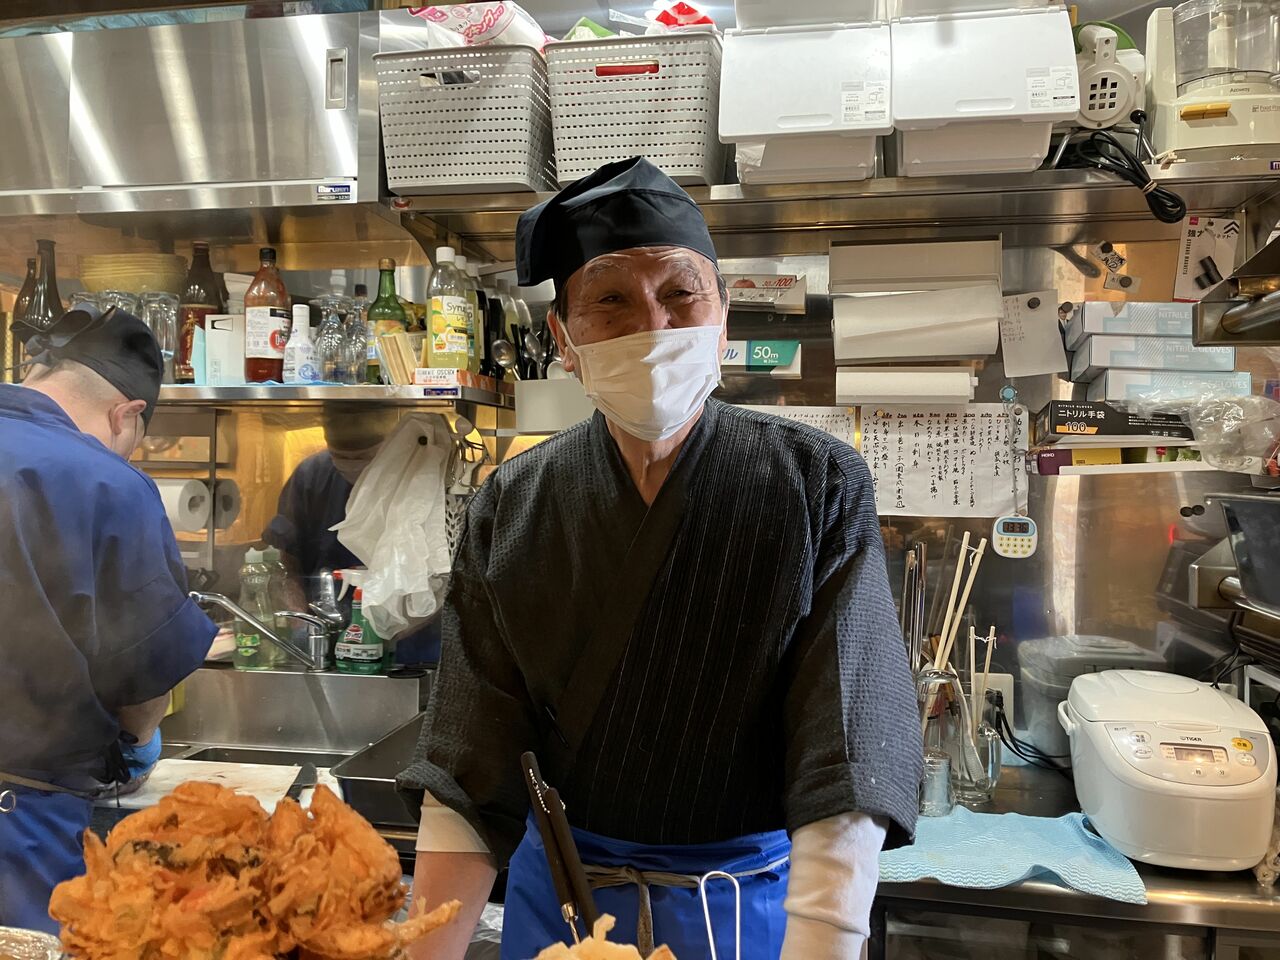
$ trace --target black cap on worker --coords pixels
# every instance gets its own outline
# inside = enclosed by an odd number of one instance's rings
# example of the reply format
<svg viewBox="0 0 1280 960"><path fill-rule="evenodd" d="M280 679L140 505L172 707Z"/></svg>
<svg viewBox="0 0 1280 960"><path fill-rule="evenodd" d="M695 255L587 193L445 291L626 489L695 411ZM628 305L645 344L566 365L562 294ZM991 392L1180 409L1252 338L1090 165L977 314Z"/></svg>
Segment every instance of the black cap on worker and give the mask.
<svg viewBox="0 0 1280 960"><path fill-rule="evenodd" d="M668 176L642 156L608 164L522 214L517 225L516 248L518 283L528 287L552 278L559 292L578 269L597 257L622 250L652 246L678 246L696 251L715 263L717 257L704 217L692 198Z"/></svg>
<svg viewBox="0 0 1280 960"><path fill-rule="evenodd" d="M47 329L36 330L19 323L14 325L15 332L25 343L29 363L53 367L60 361L72 361L93 370L128 399L145 401L144 422L149 426L159 395L163 372L163 361L158 344L150 328L137 317L113 307L101 313L94 307L86 306L65 313Z"/></svg>

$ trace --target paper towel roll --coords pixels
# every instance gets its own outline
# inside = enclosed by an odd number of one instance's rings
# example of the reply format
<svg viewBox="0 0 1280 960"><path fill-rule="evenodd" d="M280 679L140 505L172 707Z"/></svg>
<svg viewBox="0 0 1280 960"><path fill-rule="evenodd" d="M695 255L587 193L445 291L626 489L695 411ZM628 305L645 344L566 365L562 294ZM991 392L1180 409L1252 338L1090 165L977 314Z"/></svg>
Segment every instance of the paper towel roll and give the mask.
<svg viewBox="0 0 1280 960"><path fill-rule="evenodd" d="M233 525L238 518L241 508L241 495L237 484L231 480L218 480L214 489L212 509L215 529L224 530Z"/></svg>
<svg viewBox="0 0 1280 960"><path fill-rule="evenodd" d="M993 283L945 290L835 299L833 306L833 333L836 361L851 361L954 356L982 356L995 353L999 343L999 320L1003 313L1003 304L998 287Z"/></svg>
<svg viewBox="0 0 1280 960"><path fill-rule="evenodd" d="M203 530L208 524L211 508L209 489L200 480L168 479L158 479L156 483L169 520L175 531L191 533Z"/></svg>
<svg viewBox="0 0 1280 960"><path fill-rule="evenodd" d="M837 369L836 384L836 401L841 404L966 404L972 400L977 381L968 367L860 367Z"/></svg>

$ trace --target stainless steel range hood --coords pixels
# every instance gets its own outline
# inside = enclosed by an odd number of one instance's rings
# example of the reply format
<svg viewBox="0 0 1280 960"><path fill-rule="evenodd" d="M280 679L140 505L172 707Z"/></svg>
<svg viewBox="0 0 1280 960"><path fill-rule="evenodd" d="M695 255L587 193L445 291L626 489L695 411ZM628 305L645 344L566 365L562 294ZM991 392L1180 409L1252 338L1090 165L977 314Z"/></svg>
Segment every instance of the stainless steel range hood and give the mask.
<svg viewBox="0 0 1280 960"><path fill-rule="evenodd" d="M60 240L60 255L157 250L184 253L191 239L211 240L219 269L253 270L258 245L276 244L286 269L312 270L336 266L374 266L381 255L406 263L426 263L425 256L398 216L379 203L381 173L376 75L372 58L378 49L379 14L354 13L62 33L0 41L0 129L7 133L0 160L0 273L18 277L38 235ZM74 258L62 271L75 277Z"/></svg>

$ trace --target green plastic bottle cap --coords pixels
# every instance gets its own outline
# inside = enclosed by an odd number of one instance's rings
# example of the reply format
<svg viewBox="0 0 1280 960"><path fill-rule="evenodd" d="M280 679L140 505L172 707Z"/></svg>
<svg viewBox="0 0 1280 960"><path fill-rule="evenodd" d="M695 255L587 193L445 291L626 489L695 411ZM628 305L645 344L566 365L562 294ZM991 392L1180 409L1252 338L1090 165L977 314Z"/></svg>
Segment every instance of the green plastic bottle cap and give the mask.
<svg viewBox="0 0 1280 960"><path fill-rule="evenodd" d="M276 563L280 561L280 550L273 548L267 548L262 551L263 560L268 563Z"/></svg>
<svg viewBox="0 0 1280 960"><path fill-rule="evenodd" d="M244 564L259 564L264 562L264 551L252 548L246 551L244 558Z"/></svg>

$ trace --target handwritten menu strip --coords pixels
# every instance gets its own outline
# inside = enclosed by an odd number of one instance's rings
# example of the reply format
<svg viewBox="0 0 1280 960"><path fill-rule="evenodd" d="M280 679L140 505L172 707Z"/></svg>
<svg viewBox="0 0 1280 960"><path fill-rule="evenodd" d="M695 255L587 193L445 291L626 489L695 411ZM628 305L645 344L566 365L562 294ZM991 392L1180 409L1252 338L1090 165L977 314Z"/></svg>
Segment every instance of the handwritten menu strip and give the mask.
<svg viewBox="0 0 1280 960"><path fill-rule="evenodd" d="M800 422L824 431L852 446L856 444L856 408L849 406L796 406L742 405L747 409L772 414Z"/></svg>
<svg viewBox="0 0 1280 960"><path fill-rule="evenodd" d="M862 407L862 453L869 466L875 483L877 510L882 515L949 517L997 517L1014 512L1013 469L1021 457L1010 448L1010 415L1002 404L974 404L937 409L904 406ZM1013 441L1018 450L1026 447L1028 417L1020 407ZM1018 477L1019 499L1025 504L1027 485L1025 476Z"/></svg>

